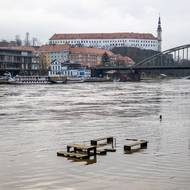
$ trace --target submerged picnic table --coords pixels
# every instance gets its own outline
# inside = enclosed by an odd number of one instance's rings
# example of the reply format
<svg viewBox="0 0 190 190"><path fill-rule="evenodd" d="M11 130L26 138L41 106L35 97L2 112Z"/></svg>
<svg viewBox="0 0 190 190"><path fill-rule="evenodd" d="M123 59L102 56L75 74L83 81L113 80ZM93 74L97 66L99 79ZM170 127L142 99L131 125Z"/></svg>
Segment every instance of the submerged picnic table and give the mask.
<svg viewBox="0 0 190 190"><path fill-rule="evenodd" d="M110 136L108 137L99 138L91 140L91 145L93 145L97 147L97 148L104 147L106 147L102 149L104 150L100 149L97 150L97 151L100 155L102 154L106 154L107 151L114 152L116 151L115 146L116 148L116 139L114 137ZM111 148L107 147L104 146L108 146L106 145L111 145Z"/></svg>
<svg viewBox="0 0 190 190"><path fill-rule="evenodd" d="M90 156L91 155L96 155L96 146L87 145L83 144L69 144L71 145L67 145L67 152L72 152L70 151L79 152L85 152L88 153L86 154Z"/></svg>
<svg viewBox="0 0 190 190"><path fill-rule="evenodd" d="M90 156L94 156L95 158L96 154L96 146L92 146L81 144L69 144L71 145L67 145L67 151L61 151L57 152L57 155L60 156L70 157L82 159L90 158Z"/></svg>
<svg viewBox="0 0 190 190"><path fill-rule="evenodd" d="M146 140L131 139L125 139L128 141L127 144L124 145L124 151L129 151L129 153L132 149L132 147L139 147L141 149L147 148L148 141Z"/></svg>

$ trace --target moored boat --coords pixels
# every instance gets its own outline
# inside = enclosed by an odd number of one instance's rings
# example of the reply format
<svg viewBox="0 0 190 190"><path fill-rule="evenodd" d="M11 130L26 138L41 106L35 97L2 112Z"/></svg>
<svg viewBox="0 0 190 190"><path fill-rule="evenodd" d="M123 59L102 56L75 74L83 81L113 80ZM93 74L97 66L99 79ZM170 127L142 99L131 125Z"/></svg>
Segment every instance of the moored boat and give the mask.
<svg viewBox="0 0 190 190"><path fill-rule="evenodd" d="M48 76L37 76L39 75L33 76L21 76L17 75L16 77L15 75L15 81L11 84L49 84L50 82Z"/></svg>
<svg viewBox="0 0 190 190"><path fill-rule="evenodd" d="M67 79L67 83L70 83L68 84L73 83L83 83L84 81L84 79L83 78L75 77L68 77Z"/></svg>
<svg viewBox="0 0 190 190"><path fill-rule="evenodd" d="M7 72L2 75L4 76L0 76L0 84L10 84L16 81L15 80L15 79L12 78L11 73Z"/></svg>
<svg viewBox="0 0 190 190"><path fill-rule="evenodd" d="M92 77L84 79L84 82L112 82L112 80L108 78L101 78L95 77Z"/></svg>
<svg viewBox="0 0 190 190"><path fill-rule="evenodd" d="M57 84L62 84L67 82L67 77L65 76L49 76L48 78L49 82Z"/></svg>

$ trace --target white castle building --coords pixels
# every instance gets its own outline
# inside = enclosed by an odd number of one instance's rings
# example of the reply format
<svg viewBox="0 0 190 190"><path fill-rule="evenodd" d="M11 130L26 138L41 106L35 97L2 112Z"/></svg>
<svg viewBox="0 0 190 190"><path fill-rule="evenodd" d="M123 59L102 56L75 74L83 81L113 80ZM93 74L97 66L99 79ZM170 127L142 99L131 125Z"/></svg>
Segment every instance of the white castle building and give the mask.
<svg viewBox="0 0 190 190"><path fill-rule="evenodd" d="M161 33L162 33L160 17L159 16L159 21L157 31L157 36L156 38L153 34L147 33L78 33L72 34L74 33L66 34L54 34L49 40L49 44L67 44L75 46L78 45L78 46L91 47L110 49L114 48L115 47L136 47L138 48L152 50L157 51L161 51Z"/></svg>

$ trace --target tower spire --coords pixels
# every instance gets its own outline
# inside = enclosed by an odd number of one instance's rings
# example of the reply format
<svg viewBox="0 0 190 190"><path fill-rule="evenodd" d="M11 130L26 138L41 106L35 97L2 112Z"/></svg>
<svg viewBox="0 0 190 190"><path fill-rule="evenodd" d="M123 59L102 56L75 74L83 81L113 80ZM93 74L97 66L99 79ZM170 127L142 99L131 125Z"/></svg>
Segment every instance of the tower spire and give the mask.
<svg viewBox="0 0 190 190"><path fill-rule="evenodd" d="M159 16L158 23L157 32L158 46L158 51L161 52L162 50L162 32L161 21L160 14Z"/></svg>

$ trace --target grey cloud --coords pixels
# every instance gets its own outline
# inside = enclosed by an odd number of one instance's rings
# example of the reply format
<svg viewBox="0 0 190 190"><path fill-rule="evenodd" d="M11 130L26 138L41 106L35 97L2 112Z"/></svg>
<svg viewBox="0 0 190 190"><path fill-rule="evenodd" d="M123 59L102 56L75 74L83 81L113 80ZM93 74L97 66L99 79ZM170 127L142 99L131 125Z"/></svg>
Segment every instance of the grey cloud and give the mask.
<svg viewBox="0 0 190 190"><path fill-rule="evenodd" d="M0 24L1 28L0 33L0 39L13 39L16 34L24 35L27 31L41 39L42 41L47 42L49 37L55 33L74 32L125 32L149 32L155 35L156 31L158 15L160 13L162 18L163 32L163 40L164 49L183 43L188 43L190 30L188 17L190 16L189 9L190 4L188 0L175 1L171 0L132 0L84 0L34 0L30 1L26 0L7 0L1 2L0 11Z"/></svg>

